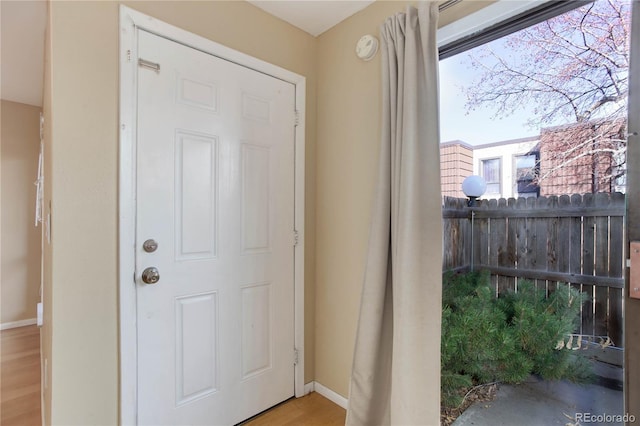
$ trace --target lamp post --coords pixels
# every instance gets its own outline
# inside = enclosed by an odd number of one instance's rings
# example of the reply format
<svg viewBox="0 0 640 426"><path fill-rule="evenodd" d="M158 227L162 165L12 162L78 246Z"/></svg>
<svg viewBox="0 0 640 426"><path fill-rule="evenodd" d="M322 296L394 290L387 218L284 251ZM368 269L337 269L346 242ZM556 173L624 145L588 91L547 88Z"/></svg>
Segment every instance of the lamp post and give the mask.
<svg viewBox="0 0 640 426"><path fill-rule="evenodd" d="M480 176L476 175L472 175L465 178L462 183L462 190L469 199L468 203L468 207L473 207L475 204L475 200L484 194L486 190L486 183L484 179Z"/></svg>
<svg viewBox="0 0 640 426"><path fill-rule="evenodd" d="M486 181L480 176L476 175L472 175L464 178L462 185L462 190L469 199L467 203L468 207L474 207L475 205L476 199L483 195L486 190ZM475 211L471 209L471 249L470 270L474 271L474 225Z"/></svg>

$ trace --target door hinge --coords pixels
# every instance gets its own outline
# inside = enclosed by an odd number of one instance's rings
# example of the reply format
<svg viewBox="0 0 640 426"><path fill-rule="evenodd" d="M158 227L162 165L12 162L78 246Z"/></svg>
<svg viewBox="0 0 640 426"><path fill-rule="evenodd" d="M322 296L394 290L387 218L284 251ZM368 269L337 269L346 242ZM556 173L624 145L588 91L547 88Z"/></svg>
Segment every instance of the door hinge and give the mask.
<svg viewBox="0 0 640 426"><path fill-rule="evenodd" d="M160 73L160 64L149 61L142 59L138 59L138 65L141 67L150 69L156 71L156 73Z"/></svg>
<svg viewBox="0 0 640 426"><path fill-rule="evenodd" d="M297 365L299 362L299 352L297 348L294 348L294 365Z"/></svg>
<svg viewBox="0 0 640 426"><path fill-rule="evenodd" d="M299 242L299 234L297 230L294 230L293 237L293 244L294 246L298 246Z"/></svg>
<svg viewBox="0 0 640 426"><path fill-rule="evenodd" d="M127 50L126 54L127 62L131 62L131 50L129 50L131 49Z"/></svg>
<svg viewBox="0 0 640 426"><path fill-rule="evenodd" d="M294 126L299 126L300 122L300 114L298 110L295 110L294 113Z"/></svg>

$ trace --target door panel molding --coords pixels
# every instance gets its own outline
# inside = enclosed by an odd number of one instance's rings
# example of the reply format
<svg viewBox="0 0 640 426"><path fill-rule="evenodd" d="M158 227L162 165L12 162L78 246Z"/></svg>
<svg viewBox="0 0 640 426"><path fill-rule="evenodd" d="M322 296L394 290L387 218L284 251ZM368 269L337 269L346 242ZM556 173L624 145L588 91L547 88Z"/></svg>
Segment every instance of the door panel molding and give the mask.
<svg viewBox="0 0 640 426"><path fill-rule="evenodd" d="M120 6L120 37L119 62L120 66L119 205L119 291L120 425L137 425L137 352L135 267L136 171L136 104L138 55L137 48L137 33L141 29L212 55L290 83L295 86L295 111L290 112L296 115L295 140L295 178L294 187L295 205L294 222L295 228L292 232L292 245L295 237L294 256L294 341L299 357L294 369L296 398L304 395L304 200L305 174L305 109L306 81L304 77L272 64L260 60L146 15L125 6ZM216 102L210 101L204 105L212 109ZM254 104L253 112L261 112Z"/></svg>

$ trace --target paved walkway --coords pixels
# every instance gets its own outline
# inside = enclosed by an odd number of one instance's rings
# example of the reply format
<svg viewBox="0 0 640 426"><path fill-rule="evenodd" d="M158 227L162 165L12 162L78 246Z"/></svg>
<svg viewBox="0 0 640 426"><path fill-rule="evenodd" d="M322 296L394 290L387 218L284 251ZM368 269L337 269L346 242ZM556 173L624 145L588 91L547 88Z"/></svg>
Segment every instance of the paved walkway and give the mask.
<svg viewBox="0 0 640 426"><path fill-rule="evenodd" d="M565 381L551 382L543 381L533 377L528 381L519 385L500 385L494 400L489 402L478 402L467 409L452 425L457 426L517 426L588 425L623 425L615 416L623 416L623 391L593 384L587 385L577 385Z"/></svg>

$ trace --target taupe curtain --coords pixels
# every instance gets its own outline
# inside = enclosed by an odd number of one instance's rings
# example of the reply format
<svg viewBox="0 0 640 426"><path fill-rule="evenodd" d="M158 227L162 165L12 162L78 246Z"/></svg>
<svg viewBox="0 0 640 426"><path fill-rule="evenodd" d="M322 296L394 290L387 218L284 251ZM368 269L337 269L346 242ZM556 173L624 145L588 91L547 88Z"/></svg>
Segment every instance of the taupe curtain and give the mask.
<svg viewBox="0 0 640 426"><path fill-rule="evenodd" d="M437 3L429 2L391 17L381 27L381 40L383 91L383 111L379 171L352 372L347 420L347 425L438 425L440 420L440 363L442 232L439 151L438 98L436 33L438 13Z"/></svg>

